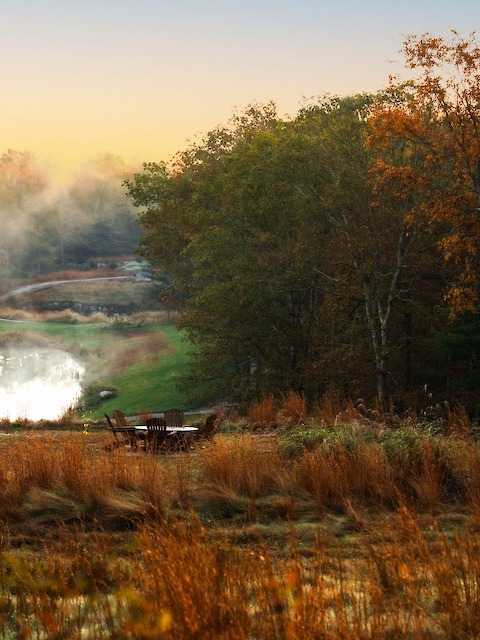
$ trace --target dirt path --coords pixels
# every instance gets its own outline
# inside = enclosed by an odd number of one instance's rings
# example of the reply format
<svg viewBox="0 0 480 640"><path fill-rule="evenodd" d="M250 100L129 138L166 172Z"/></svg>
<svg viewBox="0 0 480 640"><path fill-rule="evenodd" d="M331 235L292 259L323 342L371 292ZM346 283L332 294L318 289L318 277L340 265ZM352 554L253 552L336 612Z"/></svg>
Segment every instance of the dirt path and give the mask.
<svg viewBox="0 0 480 640"><path fill-rule="evenodd" d="M54 286L76 282L82 282L82 283L91 281L110 280L133 279L133 276L114 276L110 277L87 278L81 279L60 280L26 285L8 292L0 296L0 300L9 298L10 297L24 294L43 289L46 289Z"/></svg>

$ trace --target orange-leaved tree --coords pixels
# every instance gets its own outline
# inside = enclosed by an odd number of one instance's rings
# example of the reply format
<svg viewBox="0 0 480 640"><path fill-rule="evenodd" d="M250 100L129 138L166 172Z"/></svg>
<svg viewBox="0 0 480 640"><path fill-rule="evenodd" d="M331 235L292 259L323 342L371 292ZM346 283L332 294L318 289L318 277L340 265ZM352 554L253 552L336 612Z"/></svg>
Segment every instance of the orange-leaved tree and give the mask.
<svg viewBox="0 0 480 640"><path fill-rule="evenodd" d="M392 163L387 166L377 166L378 174L383 173L384 179L394 174L403 184L403 190L413 183L423 188L425 196L420 205L411 211L412 223L425 226L438 235L438 243L448 264L450 280L446 297L453 312L476 309L480 296L480 149L480 48L473 33L467 38L462 38L453 30L449 40L428 34L407 37L403 48L407 66L418 73L412 82L401 85L392 78L391 91L403 94L403 99L392 105L379 105L371 120L373 131L371 143L385 148L394 144L408 144L412 151L407 163ZM416 169L412 172L412 158L416 158Z"/></svg>

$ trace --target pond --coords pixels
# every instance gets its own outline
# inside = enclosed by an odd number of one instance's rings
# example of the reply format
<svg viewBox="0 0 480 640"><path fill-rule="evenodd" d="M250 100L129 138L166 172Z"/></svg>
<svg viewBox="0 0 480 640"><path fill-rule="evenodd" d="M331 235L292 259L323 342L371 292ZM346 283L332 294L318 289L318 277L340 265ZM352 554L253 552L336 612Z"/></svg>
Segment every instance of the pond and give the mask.
<svg viewBox="0 0 480 640"><path fill-rule="evenodd" d="M18 419L27 418L35 421L43 419L54 420L58 418L70 407L75 404L81 393L81 381L85 372L84 365L67 352L58 349L43 347L1 347L0 352L0 418L7 418L12 421Z"/></svg>

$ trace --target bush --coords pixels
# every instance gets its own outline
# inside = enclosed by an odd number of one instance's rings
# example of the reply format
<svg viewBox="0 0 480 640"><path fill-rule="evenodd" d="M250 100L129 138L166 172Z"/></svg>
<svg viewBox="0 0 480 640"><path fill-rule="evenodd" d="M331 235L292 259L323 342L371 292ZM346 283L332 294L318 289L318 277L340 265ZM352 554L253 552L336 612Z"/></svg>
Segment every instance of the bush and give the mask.
<svg viewBox="0 0 480 640"><path fill-rule="evenodd" d="M117 389L111 386L95 383L89 385L82 390L82 394L77 406L77 411L80 410L86 412L90 412L99 408L104 400L110 400L118 395ZM109 391L110 393L107 398L102 398L99 394L103 391Z"/></svg>
<svg viewBox="0 0 480 640"><path fill-rule="evenodd" d="M306 450L313 450L324 442L332 438L332 432L325 428L303 427L290 429L279 438L279 443L285 454L290 458L294 458L299 456Z"/></svg>

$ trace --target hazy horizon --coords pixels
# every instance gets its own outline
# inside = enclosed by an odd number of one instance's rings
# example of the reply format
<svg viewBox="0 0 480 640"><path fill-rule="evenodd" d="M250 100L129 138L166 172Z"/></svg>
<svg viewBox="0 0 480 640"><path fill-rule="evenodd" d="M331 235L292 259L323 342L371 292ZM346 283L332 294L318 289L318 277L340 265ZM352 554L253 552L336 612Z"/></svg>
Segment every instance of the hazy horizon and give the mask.
<svg viewBox="0 0 480 640"><path fill-rule="evenodd" d="M120 156L130 165L151 161L167 160L201 134L228 120L235 109L241 110L250 103L276 101L280 116L295 115L304 97L375 91L387 85L389 74L404 74L400 50L406 34L427 32L445 36L452 27L466 37L480 22L480 5L470 0L441 1L341 0L334 5L321 0L276 1L264 0L226 3L215 0L185 0L179 4L164 0L133 0L63 3L58 0L3 0L0 27L2 52L0 70L4 95L0 107L0 117L3 122L0 153L11 149L32 151L40 163L49 163L63 181L85 161L105 151Z"/></svg>

